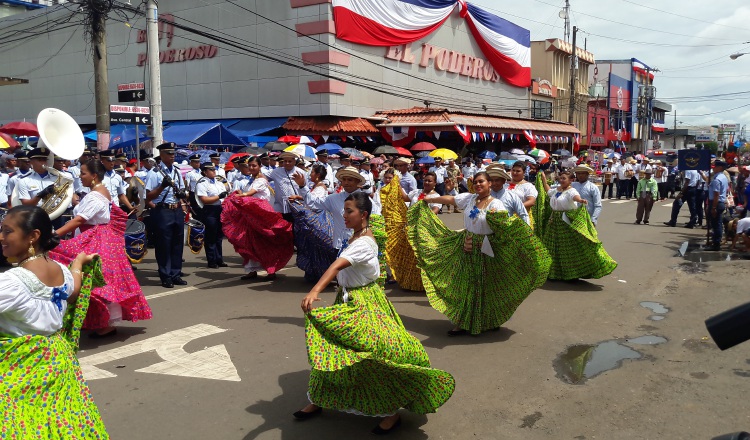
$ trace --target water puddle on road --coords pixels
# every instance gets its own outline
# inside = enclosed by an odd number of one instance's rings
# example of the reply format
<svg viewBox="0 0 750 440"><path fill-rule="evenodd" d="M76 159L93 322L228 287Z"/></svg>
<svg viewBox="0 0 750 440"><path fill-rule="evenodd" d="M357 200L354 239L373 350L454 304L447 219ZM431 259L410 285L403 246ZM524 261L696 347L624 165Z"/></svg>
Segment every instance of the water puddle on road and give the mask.
<svg viewBox="0 0 750 440"><path fill-rule="evenodd" d="M627 343L639 345L656 345L664 343L668 341L666 338L660 336L650 335L647 335L639 337L625 340Z"/></svg>
<svg viewBox="0 0 750 440"><path fill-rule="evenodd" d="M654 321L659 321L664 319L666 317L662 315L664 315L671 310L665 306L661 303L648 301L644 301L639 303L641 306L650 310L655 314L648 317L649 320Z"/></svg>
<svg viewBox="0 0 750 440"><path fill-rule="evenodd" d="M692 263L696 263L700 264L708 262L721 261L727 261L750 260L750 254L725 251L707 251L705 244L686 241L684 241L678 250L678 256L679 256Z"/></svg>
<svg viewBox="0 0 750 440"><path fill-rule="evenodd" d="M607 371L620 367L625 359L640 359L643 355L635 350L619 343L615 339L594 345L575 345L570 347L553 362L553 366L559 378L570 384L582 384L587 380Z"/></svg>

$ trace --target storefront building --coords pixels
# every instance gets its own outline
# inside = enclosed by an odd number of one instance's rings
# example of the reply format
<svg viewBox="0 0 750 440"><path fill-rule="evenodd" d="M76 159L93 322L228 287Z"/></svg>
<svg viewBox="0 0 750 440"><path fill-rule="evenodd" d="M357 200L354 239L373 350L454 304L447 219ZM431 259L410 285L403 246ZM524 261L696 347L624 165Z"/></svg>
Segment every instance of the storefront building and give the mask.
<svg viewBox="0 0 750 440"><path fill-rule="evenodd" d="M390 39L374 40L372 29L353 27L359 2L337 2L335 8L330 0L287 0L256 2L251 6L196 0L160 0L159 15L167 21L160 24L161 95L164 121L243 121L265 118L279 119L278 129L294 118L297 128L305 127L332 135L331 126L342 136L378 135L372 129L382 120L370 120L380 111L426 106L509 117L529 108L531 81L528 31L503 20L494 20L460 1L448 7L426 2L429 13L408 17L408 28ZM0 88L0 123L22 119L33 120L41 109L51 107L62 109L84 126L95 123L93 65L80 26L76 27L51 27L44 37L20 41L4 53L2 76L18 76L28 79L30 84ZM125 23L111 18L107 26L109 102L116 105L118 84L147 81L145 20L141 15ZM0 31L7 32L22 24L26 27L64 19L69 10L53 6L45 10L25 12L25 20L0 20ZM514 48L506 53L492 46L492 34ZM183 27L198 29L225 41L197 35ZM435 22L426 21L425 17L439 17ZM378 17L364 17L376 24ZM395 11L379 11L386 16ZM148 100L137 105L149 106Z"/></svg>

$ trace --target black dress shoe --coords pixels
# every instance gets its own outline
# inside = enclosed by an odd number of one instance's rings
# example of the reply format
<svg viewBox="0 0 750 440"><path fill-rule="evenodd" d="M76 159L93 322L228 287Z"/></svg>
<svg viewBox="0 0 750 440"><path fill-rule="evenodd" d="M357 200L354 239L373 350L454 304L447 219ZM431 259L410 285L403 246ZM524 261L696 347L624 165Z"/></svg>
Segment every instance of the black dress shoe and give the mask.
<svg viewBox="0 0 750 440"><path fill-rule="evenodd" d="M644 220L643 222L646 226L647 224L648 226L649 222L648 220Z"/></svg>
<svg viewBox="0 0 750 440"><path fill-rule="evenodd" d="M179 277L171 281L175 285L187 285L188 283L180 278Z"/></svg>
<svg viewBox="0 0 750 440"><path fill-rule="evenodd" d="M669 222L663 222L664 225L671 227L675 227L676 225L675 223Z"/></svg>
<svg viewBox="0 0 750 440"><path fill-rule="evenodd" d="M208 264L207 267L211 269L217 269L219 266L216 264Z"/></svg>
<svg viewBox="0 0 750 440"><path fill-rule="evenodd" d="M178 275L180 277L184 277L188 275L183 272L181 270Z"/></svg>
<svg viewBox="0 0 750 440"><path fill-rule="evenodd" d="M318 407L317 409L309 412L305 412L301 410L294 413L293 414L294 417L298 420L306 420L314 417L322 413L322 407Z"/></svg>
<svg viewBox="0 0 750 440"><path fill-rule="evenodd" d="M703 248L704 251L720 251L721 249L720 245L712 245Z"/></svg>
<svg viewBox="0 0 750 440"><path fill-rule="evenodd" d="M690 229L694 229L694 225L692 224L687 224L683 226L685 227L684 228Z"/></svg>
<svg viewBox="0 0 750 440"><path fill-rule="evenodd" d="M397 429L401 424L401 419L399 416L399 419L394 423L392 427L386 430L386 429L381 428L379 424L375 426L376 427L372 429L371 433L377 435L386 435Z"/></svg>
<svg viewBox="0 0 750 440"><path fill-rule="evenodd" d="M217 266L222 267L228 267L228 264L223 262L221 262L217 264L219 265Z"/></svg>
<svg viewBox="0 0 750 440"><path fill-rule="evenodd" d="M161 285L165 288L173 288L174 286L173 282L171 280L169 281L162 281Z"/></svg>

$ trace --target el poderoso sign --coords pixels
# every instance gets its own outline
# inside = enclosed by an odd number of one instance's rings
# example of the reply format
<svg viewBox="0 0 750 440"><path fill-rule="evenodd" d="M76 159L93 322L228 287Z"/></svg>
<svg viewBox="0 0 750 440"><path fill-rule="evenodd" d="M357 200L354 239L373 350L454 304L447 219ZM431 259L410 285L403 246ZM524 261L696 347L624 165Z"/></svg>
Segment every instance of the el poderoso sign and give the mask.
<svg viewBox="0 0 750 440"><path fill-rule="evenodd" d="M158 25L158 35L159 41L167 40L167 48L164 50L160 50L159 57L160 64L192 61L197 60L214 58L218 52L218 47L213 45L201 45L175 49L171 47L174 36L174 25L160 21ZM144 66L148 60L148 54L144 52L138 54L137 63L138 66ZM146 30L139 30L137 37L137 43L147 43L147 35ZM159 18L173 23L175 20L173 15L169 14L160 14Z"/></svg>
<svg viewBox="0 0 750 440"><path fill-rule="evenodd" d="M422 51L419 60L420 67L426 68L432 66L439 71L444 71L490 82L501 82L501 77L486 59L435 46L430 44L424 43L422 46ZM386 52L385 58L411 64L417 61L417 56L412 50L412 43L402 45L389 47Z"/></svg>

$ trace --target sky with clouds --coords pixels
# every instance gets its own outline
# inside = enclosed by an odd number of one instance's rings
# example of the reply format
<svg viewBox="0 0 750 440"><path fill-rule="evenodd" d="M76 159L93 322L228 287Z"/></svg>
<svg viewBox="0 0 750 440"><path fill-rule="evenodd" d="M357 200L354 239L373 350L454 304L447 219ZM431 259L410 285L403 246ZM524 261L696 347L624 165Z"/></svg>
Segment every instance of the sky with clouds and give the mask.
<svg viewBox="0 0 750 440"><path fill-rule="evenodd" d="M623 59L636 58L653 68L659 68L654 83L657 89L656 98L673 105L677 110L677 120L687 125L714 125L724 123L750 123L750 54L732 61L728 55L750 51L750 2L746 0L663 0L656 2L649 0L570 0L571 23L580 29L576 40L580 46L586 38L587 49L598 59ZM564 37L564 21L558 14L565 4L565 0L470 0L475 4L531 31L531 41ZM670 128L675 119L671 116L666 119Z"/></svg>

